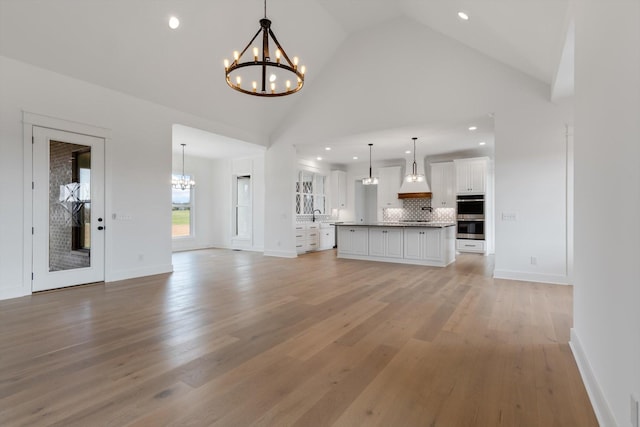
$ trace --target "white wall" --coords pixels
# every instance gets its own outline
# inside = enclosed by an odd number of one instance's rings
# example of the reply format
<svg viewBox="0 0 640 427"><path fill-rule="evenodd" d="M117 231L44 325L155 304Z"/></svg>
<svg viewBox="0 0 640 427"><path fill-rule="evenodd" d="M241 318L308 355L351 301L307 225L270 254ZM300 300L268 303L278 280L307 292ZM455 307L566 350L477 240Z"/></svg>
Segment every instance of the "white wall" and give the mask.
<svg viewBox="0 0 640 427"><path fill-rule="evenodd" d="M245 132L148 102L0 56L0 180L16 184L0 186L3 207L0 212L0 299L30 294L30 283L23 280L24 271L30 268L30 261L23 256L23 230L32 213L23 211L23 145L22 110L43 115L109 129L112 135L106 146L107 170L106 183L107 203L105 215L107 219L114 213L131 217L130 221L111 221L107 223L106 274L107 281L171 271L170 195L171 149L172 124L178 123L229 136L248 140ZM258 142L262 139L255 136L248 142Z"/></svg>
<svg viewBox="0 0 640 427"><path fill-rule="evenodd" d="M516 211L519 215L517 222L496 221L496 255L495 274L500 277L566 283L566 205L564 133L566 123L571 121L571 106L552 104L549 100L550 87L408 19L399 19L355 34L348 38L311 86L305 87L304 96L281 129L271 137L277 144L294 144L299 140L324 142L341 135L349 135L421 124L457 121L491 113L495 113L495 199L496 213ZM406 64L409 57L411 65L398 74L398 64ZM531 256L537 256L537 265L530 265ZM344 218L352 218L352 213L345 212ZM353 174L349 174L348 183L354 180Z"/></svg>
<svg viewBox="0 0 640 427"><path fill-rule="evenodd" d="M295 210L294 201L297 159L294 144L273 144L267 149L265 159L265 226L264 254L268 256L297 257L294 236Z"/></svg>
<svg viewBox="0 0 640 427"><path fill-rule="evenodd" d="M639 0L618 0L610 3L597 0L583 0L576 3L576 50L575 119L575 203L574 326L571 343L602 426L630 426L630 394L640 397L640 228L638 224L640 208L640 6Z"/></svg>

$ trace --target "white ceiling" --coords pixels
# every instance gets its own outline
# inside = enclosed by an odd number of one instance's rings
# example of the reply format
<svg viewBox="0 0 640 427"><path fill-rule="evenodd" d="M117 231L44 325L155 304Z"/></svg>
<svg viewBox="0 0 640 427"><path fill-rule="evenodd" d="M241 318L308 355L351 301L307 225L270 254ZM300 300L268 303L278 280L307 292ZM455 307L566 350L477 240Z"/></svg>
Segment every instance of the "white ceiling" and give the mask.
<svg viewBox="0 0 640 427"><path fill-rule="evenodd" d="M257 30L263 13L263 0L0 0L0 54L243 130L254 135L270 135L279 128L301 97L297 95L275 99L248 97L229 89L224 81L222 60L246 44ZM269 0L267 13L273 22L272 28L289 54L300 56L308 71L305 85L311 85L339 47L351 35L397 18L411 19L549 85L562 89L563 96L571 95L572 73L559 72L570 24L568 0ZM337 163L348 163L353 156L368 157L366 143L374 143L374 158L401 158L413 135L435 152L466 150L484 138L490 147L493 142L492 122L488 117L461 118L456 123L427 123L420 128L387 130L373 134L343 135L332 141L315 141L316 147L299 146L302 155L329 157ZM210 139L200 147L191 139L189 151L212 157L203 147L217 147ZM182 23L177 30L170 30L167 24L170 15L177 15ZM222 137L218 151L229 152L236 144ZM474 135L465 130L471 122L486 122ZM461 9L470 15L469 21L462 21L456 15ZM334 147L330 155L322 149L328 145ZM240 153L247 148L237 144Z"/></svg>

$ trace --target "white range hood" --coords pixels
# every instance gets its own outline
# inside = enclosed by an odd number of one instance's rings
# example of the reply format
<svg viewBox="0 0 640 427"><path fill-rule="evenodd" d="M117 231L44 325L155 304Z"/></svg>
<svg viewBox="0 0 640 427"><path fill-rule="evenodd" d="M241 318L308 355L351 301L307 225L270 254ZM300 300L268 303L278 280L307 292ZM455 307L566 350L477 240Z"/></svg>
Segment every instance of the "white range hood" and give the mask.
<svg viewBox="0 0 640 427"><path fill-rule="evenodd" d="M418 174L426 178L422 180L414 181L407 181L405 177L398 193L398 199L415 198L431 198L432 194L424 171L424 158L421 162L416 162L417 167L416 168ZM414 163L411 159L407 159L406 173L409 174L413 171L413 167Z"/></svg>

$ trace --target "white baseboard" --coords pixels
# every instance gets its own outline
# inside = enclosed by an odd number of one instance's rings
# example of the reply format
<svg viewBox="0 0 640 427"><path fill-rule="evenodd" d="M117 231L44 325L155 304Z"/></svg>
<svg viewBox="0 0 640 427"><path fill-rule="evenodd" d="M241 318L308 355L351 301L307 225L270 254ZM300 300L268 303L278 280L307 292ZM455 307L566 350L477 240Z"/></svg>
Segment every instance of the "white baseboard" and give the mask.
<svg viewBox="0 0 640 427"><path fill-rule="evenodd" d="M574 328L570 330L570 340L569 344L575 359L599 424L601 427L617 427L615 419L612 414L610 407L597 381L580 341Z"/></svg>
<svg viewBox="0 0 640 427"><path fill-rule="evenodd" d="M496 269L494 272L493 277L499 279L503 279L524 281L544 283L552 284L567 285L569 284L567 275L556 275L537 273L503 270Z"/></svg>
<svg viewBox="0 0 640 427"><path fill-rule="evenodd" d="M15 298L26 296L31 294L31 289L26 289L22 286L17 286L5 289L0 289L0 300L10 299Z"/></svg>
<svg viewBox="0 0 640 427"><path fill-rule="evenodd" d="M112 272L105 277L105 282L110 282L135 278L167 273L171 273L173 269L172 263L167 265L152 266L141 268L136 269L124 270Z"/></svg>
<svg viewBox="0 0 640 427"><path fill-rule="evenodd" d="M264 251L264 256L280 257L285 258L296 258L297 256L297 252L293 251L292 252L286 251Z"/></svg>

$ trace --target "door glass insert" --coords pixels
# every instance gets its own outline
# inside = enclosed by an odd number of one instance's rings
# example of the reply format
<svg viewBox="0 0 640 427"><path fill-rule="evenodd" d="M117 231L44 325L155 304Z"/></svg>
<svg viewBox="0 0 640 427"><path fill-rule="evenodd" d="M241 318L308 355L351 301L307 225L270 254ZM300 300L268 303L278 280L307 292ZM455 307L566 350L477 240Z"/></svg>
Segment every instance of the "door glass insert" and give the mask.
<svg viewBox="0 0 640 427"><path fill-rule="evenodd" d="M49 146L49 272L91 267L91 147L87 146L51 140Z"/></svg>

